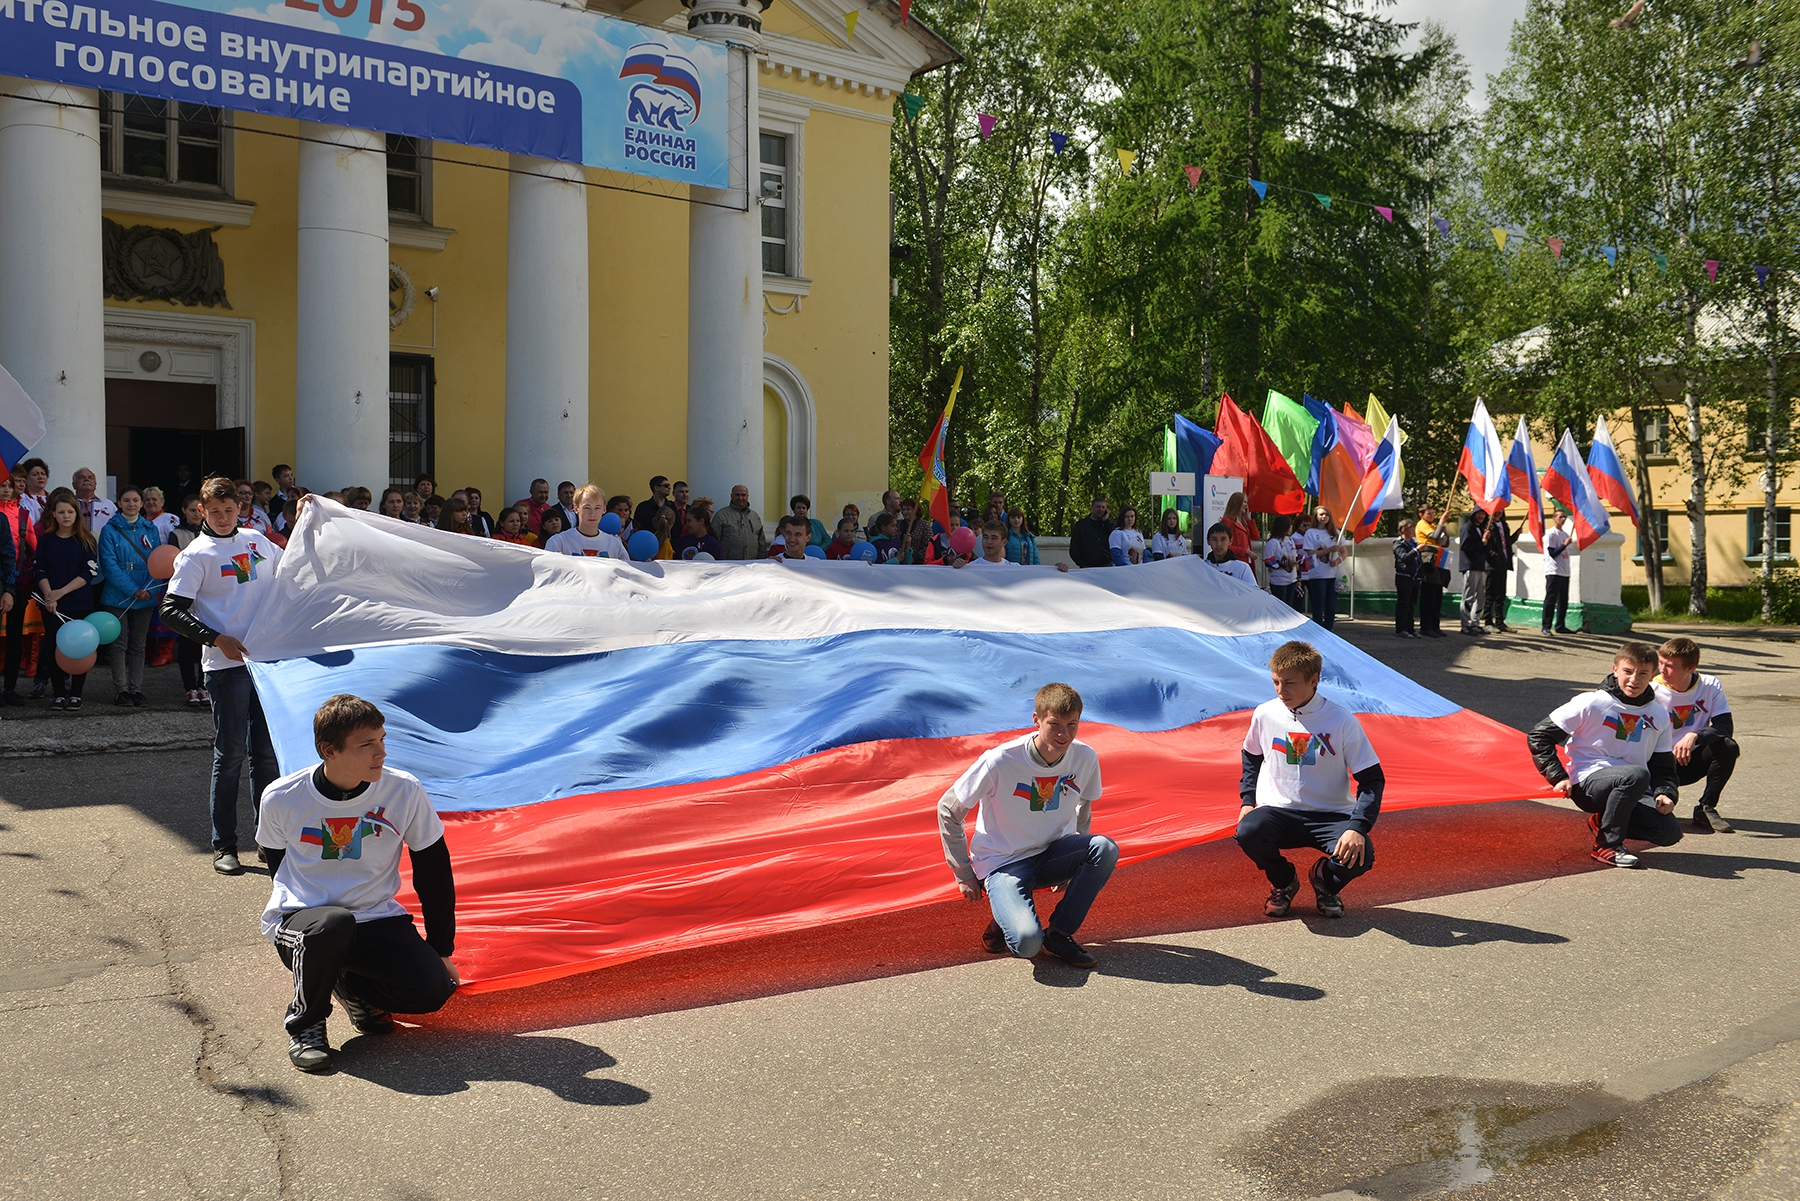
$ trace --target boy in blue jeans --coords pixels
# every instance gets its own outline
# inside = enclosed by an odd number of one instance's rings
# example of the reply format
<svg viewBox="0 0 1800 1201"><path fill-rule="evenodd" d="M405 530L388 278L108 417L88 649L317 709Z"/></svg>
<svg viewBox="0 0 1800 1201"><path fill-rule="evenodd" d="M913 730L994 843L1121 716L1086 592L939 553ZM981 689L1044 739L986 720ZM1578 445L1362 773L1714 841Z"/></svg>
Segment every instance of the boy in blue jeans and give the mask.
<svg viewBox="0 0 1800 1201"><path fill-rule="evenodd" d="M1119 847L1110 839L1090 833L1092 805L1102 793L1097 753L1076 739L1083 707L1080 695L1067 684L1053 683L1040 688L1034 698L1034 731L986 751L943 796L937 806L944 854L965 899L988 898L993 918L982 938L986 950L1030 959L1043 950L1077 967L1092 968L1099 962L1073 938L1117 864ZM1065 890L1045 930L1040 924L1032 899L1035 889ZM975 835L965 841L965 819L971 808L977 812Z"/></svg>
<svg viewBox="0 0 1800 1201"><path fill-rule="evenodd" d="M1290 641L1277 648L1268 664L1277 696L1254 709L1242 749L1241 808L1235 840L1268 879L1273 888L1264 905L1267 917L1286 917L1300 886L1297 870L1279 851L1290 848L1313 847L1322 854L1308 873L1319 914L1333 919L1343 916L1342 888L1373 867L1373 847L1368 837L1378 816L1385 783L1382 767L1355 714L1319 693L1323 656L1307 642Z"/></svg>

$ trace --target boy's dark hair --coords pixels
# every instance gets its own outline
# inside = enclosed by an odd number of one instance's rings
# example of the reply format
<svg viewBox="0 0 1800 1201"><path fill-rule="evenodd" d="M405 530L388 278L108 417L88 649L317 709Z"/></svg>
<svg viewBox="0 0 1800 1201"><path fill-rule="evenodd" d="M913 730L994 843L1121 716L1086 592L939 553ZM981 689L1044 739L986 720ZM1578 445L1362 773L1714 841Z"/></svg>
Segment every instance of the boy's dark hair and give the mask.
<svg viewBox="0 0 1800 1201"><path fill-rule="evenodd" d="M278 475L284 471L292 471L291 465L283 463L277 463L272 469L271 475Z"/></svg>
<svg viewBox="0 0 1800 1201"><path fill-rule="evenodd" d="M203 504L218 501L238 502L237 487L234 481L224 476L212 476L203 482L199 494Z"/></svg>
<svg viewBox="0 0 1800 1201"><path fill-rule="evenodd" d="M1288 515L1282 514L1274 516L1271 522L1270 533L1272 537L1279 537L1288 534L1293 528L1293 518Z"/></svg>
<svg viewBox="0 0 1800 1201"><path fill-rule="evenodd" d="M1696 641L1686 636L1677 636L1666 641L1658 650L1659 654L1679 661L1690 670L1697 667L1700 662L1700 647Z"/></svg>
<svg viewBox="0 0 1800 1201"><path fill-rule="evenodd" d="M1049 714L1059 716L1080 715L1083 710L1083 703L1079 693L1072 686L1062 683L1050 683L1041 687L1034 696L1034 715Z"/></svg>
<svg viewBox="0 0 1800 1201"><path fill-rule="evenodd" d="M843 515L838 521L835 528L840 533L844 530L847 522L852 531L856 529L857 522L855 517L848 515Z"/></svg>
<svg viewBox="0 0 1800 1201"><path fill-rule="evenodd" d="M1323 661L1320 652L1307 642L1295 640L1282 644L1274 651L1269 662L1271 672L1283 672L1298 669L1306 678L1315 679L1321 677Z"/></svg>
<svg viewBox="0 0 1800 1201"><path fill-rule="evenodd" d="M181 507L185 510L188 504L198 502L203 502L201 496L196 493L189 493L182 501Z"/></svg>
<svg viewBox="0 0 1800 1201"><path fill-rule="evenodd" d="M778 530L794 529L805 532L811 528L809 522L790 513L782 517L778 523Z"/></svg>
<svg viewBox="0 0 1800 1201"><path fill-rule="evenodd" d="M1229 539L1231 534L1230 529L1222 522L1215 522L1206 530L1206 537L1209 542L1215 534L1222 534Z"/></svg>
<svg viewBox="0 0 1800 1201"><path fill-rule="evenodd" d="M1006 523L998 520L989 520L982 525L982 533L994 533L1004 535L1008 532Z"/></svg>
<svg viewBox="0 0 1800 1201"><path fill-rule="evenodd" d="M648 486L652 489L660 485L668 483L668 478L664 475L654 475L648 482Z"/></svg>
<svg viewBox="0 0 1800 1201"><path fill-rule="evenodd" d="M1647 643L1634 640L1622 644L1616 652L1613 659L1614 664L1625 659L1638 664L1653 667L1657 666L1657 650Z"/></svg>
<svg viewBox="0 0 1800 1201"><path fill-rule="evenodd" d="M385 720L380 710L371 702L351 694L339 694L330 698L315 712L314 733L315 746L328 746L335 751L342 751L351 734L360 729L385 727Z"/></svg>

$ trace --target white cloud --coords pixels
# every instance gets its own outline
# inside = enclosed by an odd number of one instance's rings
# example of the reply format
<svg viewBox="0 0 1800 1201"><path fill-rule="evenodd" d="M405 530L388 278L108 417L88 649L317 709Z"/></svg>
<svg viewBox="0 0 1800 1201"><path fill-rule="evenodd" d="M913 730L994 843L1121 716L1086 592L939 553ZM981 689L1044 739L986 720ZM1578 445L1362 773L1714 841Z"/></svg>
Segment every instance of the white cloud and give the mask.
<svg viewBox="0 0 1800 1201"><path fill-rule="evenodd" d="M1471 103L1478 111L1486 109L1487 76L1498 74L1505 66L1513 22L1525 16L1526 0L1398 0L1388 14L1396 22L1411 24L1433 18L1455 35L1460 51L1469 62L1471 75Z"/></svg>

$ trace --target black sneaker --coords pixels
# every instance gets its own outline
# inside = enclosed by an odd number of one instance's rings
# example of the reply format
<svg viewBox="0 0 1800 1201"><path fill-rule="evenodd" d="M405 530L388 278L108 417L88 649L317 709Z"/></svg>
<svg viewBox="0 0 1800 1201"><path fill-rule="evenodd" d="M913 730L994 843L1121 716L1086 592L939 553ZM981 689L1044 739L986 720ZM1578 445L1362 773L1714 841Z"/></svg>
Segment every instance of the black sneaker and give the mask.
<svg viewBox="0 0 1800 1201"><path fill-rule="evenodd" d="M46 682L42 681L34 681L33 687L30 693L29 699L35 701L43 698L48 690Z"/></svg>
<svg viewBox="0 0 1800 1201"><path fill-rule="evenodd" d="M981 937L981 941L984 948L988 953L1000 955L1010 953L1002 931L997 922L991 920Z"/></svg>
<svg viewBox="0 0 1800 1201"><path fill-rule="evenodd" d="M1708 829L1715 833L1723 834L1736 832L1727 820L1713 806L1696 806L1694 814L1694 824L1697 828Z"/></svg>
<svg viewBox="0 0 1800 1201"><path fill-rule="evenodd" d="M67 705L67 710L72 712L81 710L82 704L82 698L78 696L68 698Z"/></svg>
<svg viewBox="0 0 1800 1201"><path fill-rule="evenodd" d="M1554 633L1561 635L1573 635L1577 632L1564 626L1559 626L1554 628Z"/></svg>
<svg viewBox="0 0 1800 1201"><path fill-rule="evenodd" d="M227 851L216 852L213 867L216 873L231 876L238 876L243 874L244 870L235 851Z"/></svg>
<svg viewBox="0 0 1800 1201"><path fill-rule="evenodd" d="M1046 931L1042 950L1077 968L1090 969L1097 966L1098 960L1078 944L1072 936L1053 929Z"/></svg>
<svg viewBox="0 0 1800 1201"><path fill-rule="evenodd" d="M51 710L57 712L64 711L67 706L67 700L61 696L53 698L51 705Z"/></svg>
<svg viewBox="0 0 1800 1201"><path fill-rule="evenodd" d="M290 1036L290 1045L288 1051L290 1062L299 1070L311 1073L321 1072L330 1067L332 1059L325 1021L321 1021Z"/></svg>
<svg viewBox="0 0 1800 1201"><path fill-rule="evenodd" d="M1274 918L1286 917L1301 886L1297 874L1287 886L1274 888L1265 902L1265 915Z"/></svg>
<svg viewBox="0 0 1800 1201"><path fill-rule="evenodd" d="M124 707L130 707L132 704L131 694L127 691L120 691L115 698L115 706Z"/></svg>
<svg viewBox="0 0 1800 1201"><path fill-rule="evenodd" d="M1339 894L1329 890L1324 880L1323 870L1327 858L1321 857L1314 865L1309 874L1309 881L1315 894L1317 913L1329 918L1341 918L1344 912L1344 906Z"/></svg>
<svg viewBox="0 0 1800 1201"><path fill-rule="evenodd" d="M131 695L131 702L134 707L144 707L146 703L145 695L140 691L134 691Z"/></svg>
<svg viewBox="0 0 1800 1201"><path fill-rule="evenodd" d="M333 989L333 996L342 1007L356 1030L364 1035L383 1035L393 1032L395 1025L391 1014L365 1002L353 995L340 981Z"/></svg>

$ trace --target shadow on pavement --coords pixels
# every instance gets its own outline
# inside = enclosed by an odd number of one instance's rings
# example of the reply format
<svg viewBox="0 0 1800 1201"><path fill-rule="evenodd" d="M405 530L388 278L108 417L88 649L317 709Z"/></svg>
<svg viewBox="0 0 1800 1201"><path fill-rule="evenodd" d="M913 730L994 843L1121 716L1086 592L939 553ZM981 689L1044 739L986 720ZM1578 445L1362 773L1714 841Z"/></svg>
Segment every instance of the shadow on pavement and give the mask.
<svg viewBox="0 0 1800 1201"><path fill-rule="evenodd" d="M1447 916L1429 912L1378 907L1368 911L1349 911L1340 920L1302 915L1313 933L1332 937L1355 938L1371 930L1379 930L1414 946L1429 948L1447 948L1493 942L1507 942L1535 945L1561 944L1570 941L1564 936L1503 923Z"/></svg>
<svg viewBox="0 0 1800 1201"><path fill-rule="evenodd" d="M1769 870L1793 874L1800 873L1800 864L1789 861L1734 855L1722 855L1689 852L1680 854L1660 855L1645 858L1646 865L1656 870L1696 877L1721 880L1742 880L1748 878L1742 873L1753 870Z"/></svg>
<svg viewBox="0 0 1800 1201"><path fill-rule="evenodd" d="M531 987L465 996L423 1021L429 1028L513 1032L565 1028L903 975L989 960L978 939L989 918L985 904L959 902L719 946L669 953ZM1349 910L1346 935L1377 927L1422 946L1450 948L1479 941L1559 941L1559 936L1496 924L1379 908L1433 897L1601 870L1587 855L1591 845L1587 825L1573 809L1535 801L1405 810L1384 815L1374 834L1382 856L1379 866L1344 893ZM1182 946L1130 952L1128 941L1262 923L1267 884L1234 843L1224 839L1119 868L1078 936L1084 944L1108 943L1100 972L1173 983L1262 983L1261 989L1304 987L1273 985L1262 967Z"/></svg>
<svg viewBox="0 0 1800 1201"><path fill-rule="evenodd" d="M466 1036L448 1031L412 1030L381 1037L358 1036L342 1046L336 1057L337 1071L397 1092L421 1096L445 1096L465 1091L476 1081L517 1082L542 1088L566 1102L599 1106L637 1105L649 1101L651 1094L638 1087L610 1079L593 1079L590 1073L614 1067L618 1061L606 1052L573 1039L553 1036Z"/></svg>
<svg viewBox="0 0 1800 1201"><path fill-rule="evenodd" d="M1163 984L1209 987L1239 986L1258 995L1293 1001L1315 1001L1326 997L1325 991L1313 986L1275 980L1276 971L1222 953L1176 944L1128 941L1095 948L1101 964L1091 972L1073 967L1044 955L1033 962L1034 979L1049 987L1081 987L1091 974Z"/></svg>

